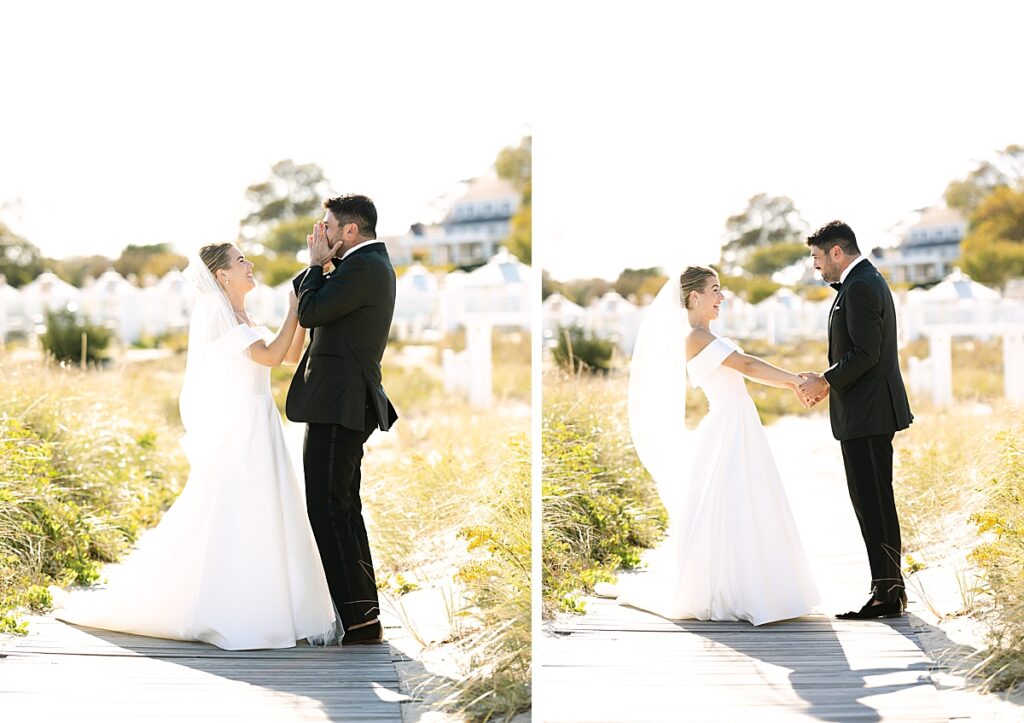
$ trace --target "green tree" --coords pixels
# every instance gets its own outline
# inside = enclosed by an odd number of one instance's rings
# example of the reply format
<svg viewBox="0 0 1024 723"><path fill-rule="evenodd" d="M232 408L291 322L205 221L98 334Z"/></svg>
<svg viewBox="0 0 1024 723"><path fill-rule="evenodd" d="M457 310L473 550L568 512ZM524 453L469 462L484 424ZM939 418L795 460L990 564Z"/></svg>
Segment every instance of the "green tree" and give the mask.
<svg viewBox="0 0 1024 723"><path fill-rule="evenodd" d="M266 250L267 255L271 256L279 254L290 259L294 259L297 252L307 247L306 238L311 231L314 224L321 219L322 215L308 215L280 222L273 226L269 230L262 238L262 244Z"/></svg>
<svg viewBox="0 0 1024 723"><path fill-rule="evenodd" d="M589 279L575 279L563 283L561 292L564 297L583 307L588 306L593 300L602 296L613 289L612 283L602 278L591 278Z"/></svg>
<svg viewBox="0 0 1024 723"><path fill-rule="evenodd" d="M997 151L993 160L981 160L965 178L952 181L947 186L944 196L948 207L960 210L969 216L973 214L985 198L999 188L1013 188L1024 191L1024 146L1010 145L1001 151Z"/></svg>
<svg viewBox="0 0 1024 723"><path fill-rule="evenodd" d="M45 260L45 266L63 280L79 288L83 287L87 278L96 278L101 274L114 267L114 260L102 255L93 255L81 257L69 257L62 259L49 259Z"/></svg>
<svg viewBox="0 0 1024 723"><path fill-rule="evenodd" d="M294 255L287 255L273 256L268 255L252 255L247 257L254 265L254 272L264 285L275 286L293 277L306 265L295 259Z"/></svg>
<svg viewBox="0 0 1024 723"><path fill-rule="evenodd" d="M753 249L746 260L745 269L754 276L770 276L774 273L789 266L795 262L807 258L809 251L805 243L797 242L780 242L772 245Z"/></svg>
<svg viewBox="0 0 1024 723"><path fill-rule="evenodd" d="M105 328L80 322L73 312L66 310L46 312L46 331L39 339L45 351L59 361L80 364L82 357L82 335L86 336L86 363L100 362L106 357L102 354L111 340L112 332Z"/></svg>
<svg viewBox="0 0 1024 723"><path fill-rule="evenodd" d="M1024 190L1001 186L989 193L978 205L971 217L969 230L961 244L961 264L965 272L980 283L1002 286L1009 278L1024 277Z"/></svg>
<svg viewBox="0 0 1024 723"><path fill-rule="evenodd" d="M319 216L322 201L328 194L329 183L321 167L313 163L297 164L289 158L273 164L268 180L250 185L245 192L245 197L252 209L240 222L240 236L248 242L260 241L277 225L284 222ZM305 225L306 230L302 235L302 249L305 245L305 236L309 231L312 221Z"/></svg>
<svg viewBox="0 0 1024 723"><path fill-rule="evenodd" d="M530 264L532 260L532 136L525 136L518 147L505 148L499 154L494 165L499 177L510 182L521 194L520 205L510 221L510 232L505 244L509 251L524 263Z"/></svg>
<svg viewBox="0 0 1024 723"><path fill-rule="evenodd" d="M742 274L731 275L720 272L721 287L734 293L749 303L755 304L775 293L782 286L765 276L754 276Z"/></svg>
<svg viewBox="0 0 1024 723"><path fill-rule="evenodd" d="M8 284L14 287L19 287L29 282L43 271L43 259L39 249L25 239L11 231L7 225L0 221L0 274L4 275Z"/></svg>
<svg viewBox="0 0 1024 723"><path fill-rule="evenodd" d="M135 275L138 279L147 274L151 274L160 278L173 269L183 270L187 264L187 258L180 254L173 252L167 243L160 244L140 245L130 244L124 248L119 257L113 263L113 268L123 276Z"/></svg>
<svg viewBox="0 0 1024 723"><path fill-rule="evenodd" d="M542 270L542 300L547 298L552 294L556 293L563 294L563 288L561 283L553 279L547 270Z"/></svg>
<svg viewBox="0 0 1024 723"><path fill-rule="evenodd" d="M744 211L729 217L725 222L726 232L722 252L722 258L731 274L737 273L740 269L755 273L749 266L756 251L784 243L789 247L801 242L807 227L793 201L785 196L771 196L761 193L750 198ZM766 258L763 251L758 259L759 268L766 268L786 257L786 253L776 256L769 254Z"/></svg>
<svg viewBox="0 0 1024 723"><path fill-rule="evenodd" d="M613 287L615 291L625 298L640 302L645 298L653 298L668 278L661 269L656 267L637 269L626 268L620 274Z"/></svg>

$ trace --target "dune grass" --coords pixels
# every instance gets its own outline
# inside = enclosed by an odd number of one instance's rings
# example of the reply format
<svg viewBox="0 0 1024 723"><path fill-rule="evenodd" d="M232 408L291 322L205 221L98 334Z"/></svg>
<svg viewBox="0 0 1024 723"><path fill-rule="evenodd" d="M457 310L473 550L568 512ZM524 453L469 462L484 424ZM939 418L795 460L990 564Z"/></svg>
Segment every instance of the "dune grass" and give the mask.
<svg viewBox="0 0 1024 723"><path fill-rule="evenodd" d="M578 594L592 590L597 581L612 579L616 570L638 565L642 550L655 544L665 530L667 519L653 482L634 453L626 421L626 379L623 375L604 377L552 369L544 373L542 449L543 551L543 613L548 616L558 611L583 611Z"/></svg>
<svg viewBox="0 0 1024 723"><path fill-rule="evenodd" d="M51 362L10 363L0 358L3 384L0 388L0 630L25 632L15 613L20 609L46 610L50 603L46 585L94 582L103 563L117 560L131 546L141 529L153 525L175 497L185 479L186 466L177 444L181 431L175 407L181 368L166 369L166 364L134 364L115 370L64 368Z"/></svg>
<svg viewBox="0 0 1024 723"><path fill-rule="evenodd" d="M462 591L451 614L461 621L456 642L464 675L451 683L444 704L475 719L496 719L529 706L530 649L529 512L528 415L503 413L504 406L480 412L441 390L438 369L398 363L390 354L385 360L384 381L403 418L390 435L391 442L364 459L364 503L369 515L378 579L406 575L395 593L414 588L418 573L455 579ZM25 632L18 613L50 607L46 584L92 583L104 562L115 561L129 549L141 530L155 524L180 490L188 471L177 442L182 432L176 405L185 358L173 356L163 359L82 371L37 361L14 364L0 356L0 590L0 631ZM496 342L496 399L514 404L529 398L529 339L502 335ZM284 367L272 371L273 392L281 407L294 369ZM505 382L499 381L497 368L504 368Z"/></svg>
<svg viewBox="0 0 1024 723"><path fill-rule="evenodd" d="M958 545L972 548L968 560L975 567L968 577L977 576L981 586L964 585L965 613L983 621L988 629L987 648L979 654L972 675L988 689L1003 690L1024 686L1024 409L1000 402L992 414L981 416L969 414L963 406L941 411L925 407L909 430L897 436L896 492L902 527L905 531L905 550L911 557L924 556L926 550Z"/></svg>

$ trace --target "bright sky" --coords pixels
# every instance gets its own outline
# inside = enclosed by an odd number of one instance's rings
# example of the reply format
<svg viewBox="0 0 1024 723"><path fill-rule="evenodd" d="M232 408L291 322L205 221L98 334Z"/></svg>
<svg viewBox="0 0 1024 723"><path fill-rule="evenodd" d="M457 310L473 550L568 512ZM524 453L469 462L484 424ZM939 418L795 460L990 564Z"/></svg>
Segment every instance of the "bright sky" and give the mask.
<svg viewBox="0 0 1024 723"><path fill-rule="evenodd" d="M0 69L0 205L7 204L0 216L49 256L116 254L127 244L172 242L181 250L235 238L239 220L247 210L243 189L266 178L274 162L285 158L321 164L337 192L367 192L378 203L380 234L400 233L429 214L429 204L460 180L486 172L502 147L516 144L527 131L532 112L523 58L530 21L516 2L415 3L265 2L40 2L0 3Z"/></svg>
<svg viewBox="0 0 1024 723"><path fill-rule="evenodd" d="M126 243L174 242L181 248L234 238L247 184L264 179L273 163L284 158L321 164L337 191L367 192L379 202L381 233L401 233L458 180L486 171L498 151L532 129L535 139L534 260L560 278L617 274L622 268L717 260L724 220L758 192L791 196L811 227L840 216L851 224L867 248L892 242L886 231L917 208L938 201L947 182L1008 143L1024 143L1024 98L1016 78L1024 5L1014 3L863 2L846 6L817 2L472 2L345 2L3 3L1 9L0 203L20 202L1 216L49 255L117 254Z"/></svg>
<svg viewBox="0 0 1024 723"><path fill-rule="evenodd" d="M534 260L560 280L596 275L614 279L623 267L668 266L717 260L725 219L757 192L790 196L812 228L838 217L851 224L866 250L887 243L886 231L920 207L938 202L948 181L966 175L973 163L1012 143L1024 144L1024 94L1020 90L1020 28L1024 26L1024 6L1019 3L823 2L704 2L675 13L635 12L634 4L614 6L616 12L582 12L582 5L549 3L560 10L544 16L546 47L567 47L567 61L543 74L535 121Z"/></svg>

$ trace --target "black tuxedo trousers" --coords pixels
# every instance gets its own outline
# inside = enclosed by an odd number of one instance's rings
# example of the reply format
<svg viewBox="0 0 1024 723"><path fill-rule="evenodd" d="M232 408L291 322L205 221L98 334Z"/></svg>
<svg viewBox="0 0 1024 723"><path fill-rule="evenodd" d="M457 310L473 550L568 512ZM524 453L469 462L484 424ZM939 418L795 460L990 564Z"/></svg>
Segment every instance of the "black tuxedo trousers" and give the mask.
<svg viewBox="0 0 1024 723"><path fill-rule="evenodd" d="M896 601L903 592L904 584L900 568L901 552L901 537L893 490L893 434L884 434L840 441L841 445L849 492L866 547L872 578L873 598L882 601Z"/></svg>
<svg viewBox="0 0 1024 723"><path fill-rule="evenodd" d="M374 570L362 510L360 492L363 445L376 427L377 419L368 397L366 404L365 431L354 430L337 424L307 423L303 449L307 512L324 567L330 593L345 629L378 618L379 606Z"/></svg>

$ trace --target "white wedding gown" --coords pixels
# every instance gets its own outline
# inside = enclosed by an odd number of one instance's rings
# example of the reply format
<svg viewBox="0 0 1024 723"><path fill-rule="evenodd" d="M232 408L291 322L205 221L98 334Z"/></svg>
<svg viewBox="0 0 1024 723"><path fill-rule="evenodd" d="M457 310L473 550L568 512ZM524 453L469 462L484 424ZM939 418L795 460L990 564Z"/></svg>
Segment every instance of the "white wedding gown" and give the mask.
<svg viewBox="0 0 1024 723"><path fill-rule="evenodd" d="M287 648L308 637L327 643L336 638L335 615L322 565L306 512L304 492L294 473L284 439L281 420L270 391L270 369L251 361L244 350L256 339L270 336L266 327L237 326L217 341L221 351L244 356L243 363L234 358L232 368L245 372L224 379L232 423L198 445L186 435L181 442L192 464L185 488L158 525L143 536L137 549L121 564L109 569L109 583L103 588L65 592L54 588L57 618L80 625L170 639L206 641L227 650ZM217 449L216 454L191 453L195 448Z"/></svg>
<svg viewBox="0 0 1024 723"><path fill-rule="evenodd" d="M719 337L687 363L687 374L694 387L702 387L709 401L709 412L697 426L691 470L681 481L680 496L666 503L671 523L667 538L649 557L649 570L619 584L618 602L647 610L667 618L727 621L746 620L756 625L801 616L819 602L818 592L761 421L740 373L720 363L739 347Z"/></svg>

